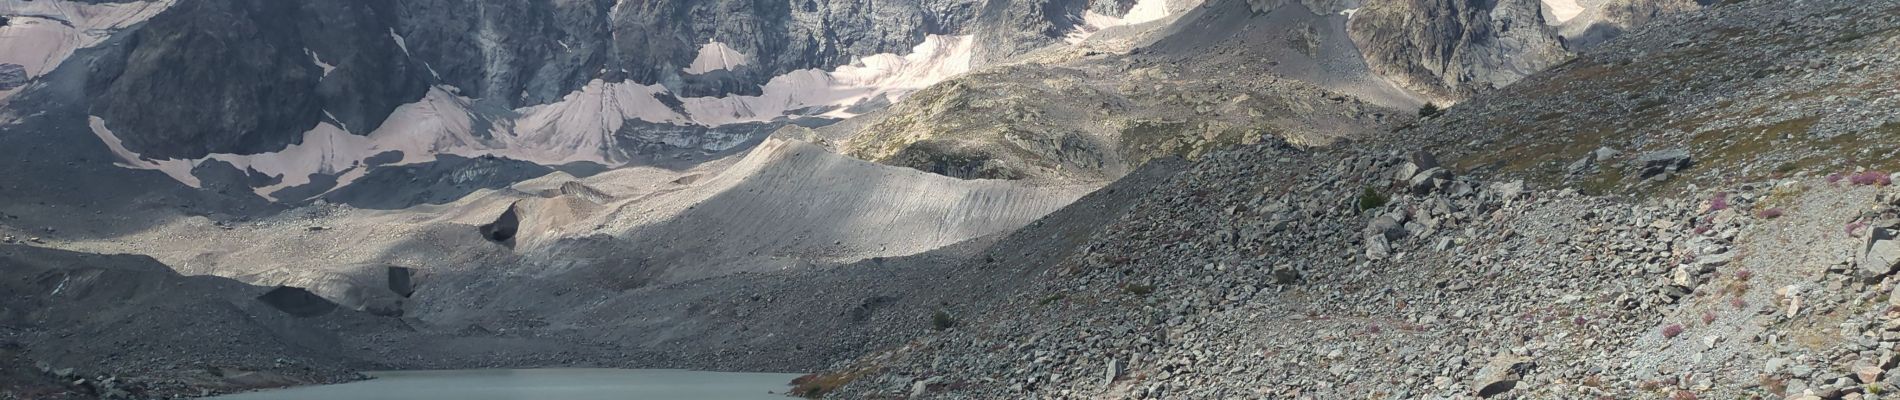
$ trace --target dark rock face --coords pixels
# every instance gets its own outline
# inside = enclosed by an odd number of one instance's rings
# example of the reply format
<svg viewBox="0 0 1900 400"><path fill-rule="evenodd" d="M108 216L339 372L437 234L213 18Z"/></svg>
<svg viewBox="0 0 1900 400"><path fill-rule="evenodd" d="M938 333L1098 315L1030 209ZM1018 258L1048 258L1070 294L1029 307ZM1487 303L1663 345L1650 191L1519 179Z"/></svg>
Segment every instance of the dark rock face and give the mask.
<svg viewBox="0 0 1900 400"><path fill-rule="evenodd" d="M511 206L492 223L483 225L478 228L482 237L488 240L512 246L520 224L518 209L519 203Z"/></svg>
<svg viewBox="0 0 1900 400"><path fill-rule="evenodd" d="M321 122L331 122L359 136L375 130L398 105L418 100L431 84L442 84L499 109L554 102L595 79L665 85L678 96L755 95L770 78L798 70L835 67L875 53L907 53L931 34L967 34L974 30L1027 30L1020 35L998 33L993 54L1011 54L1057 39L1088 4L1088 0L803 0L769 1L741 0L584 1L426 0L387 2L364 0L322 0L288 3L253 0L184 1L124 34L122 47L100 61L86 83L92 114L102 117L130 150L152 158L198 158L214 153L251 154L276 151L302 140L302 134ZM743 63L728 70L686 72L704 44L719 42L746 56ZM980 16L999 20L975 24ZM0 69L0 86L9 83Z"/></svg>
<svg viewBox="0 0 1900 400"><path fill-rule="evenodd" d="M292 95L312 92L322 72L308 62L294 30L281 29L298 23L293 9L255 1L199 1L182 3L154 18L127 40L125 57L109 67L117 68L92 75L93 114L103 117L128 148L154 158L199 157L211 152L256 152L280 149L296 141L300 132L316 124L322 113L320 100L314 96ZM205 60L221 60L212 65Z"/></svg>
<svg viewBox="0 0 1900 400"><path fill-rule="evenodd" d="M322 316L335 310L338 306L334 303L304 289L295 287L280 286L256 298L260 301L290 315L304 318Z"/></svg>
<svg viewBox="0 0 1900 400"><path fill-rule="evenodd" d="M1090 5L1088 0L989 0L984 5L977 23L977 32L981 32L972 63L982 64L999 61L1059 42L1066 34L1082 22L1079 18Z"/></svg>
<svg viewBox="0 0 1900 400"><path fill-rule="evenodd" d="M793 0L785 1L723 0L711 1L667 0L622 5L613 16L614 51L621 59L618 65L627 65L627 79L645 83L663 83L683 96L702 96L712 93L752 93L769 78L800 69L829 68L850 63L858 57L882 53L906 53L930 34L965 34L978 6L976 0ZM747 56L748 63L731 72L696 75L683 72L698 53L701 45L716 40Z"/></svg>
<svg viewBox="0 0 1900 400"><path fill-rule="evenodd" d="M613 65L610 52L613 31L607 14L614 0L564 1L532 0L419 0L400 2L399 16L389 33L400 34L410 53L427 64L444 83L460 88L467 95L510 107L551 102L580 87L590 80L608 73L606 66Z"/></svg>
<svg viewBox="0 0 1900 400"><path fill-rule="evenodd" d="M0 64L0 90L10 90L25 85L28 80L24 66L17 64ZM3 20L0 20L0 26L4 26Z"/></svg>
<svg viewBox="0 0 1900 400"><path fill-rule="evenodd" d="M401 50L374 26L390 14L381 3L355 0L330 0L290 3L250 0L180 2L125 38L123 54L101 60L100 68L88 78L92 113L103 118L129 149L152 158L198 158L214 152L247 154L274 151L301 141L302 134L330 114L353 132L361 134L374 129L398 105L420 98L426 85L401 56ZM337 66L328 75L314 60Z"/></svg>
<svg viewBox="0 0 1900 400"><path fill-rule="evenodd" d="M1359 10L1347 27L1351 36L1360 47L1369 66L1377 73L1408 89L1440 99L1460 99L1478 91L1506 85L1565 59L1569 56L1556 32L1544 22L1539 2L1531 0L1470 1L1466 0L1395 0L1371 3Z"/></svg>
<svg viewBox="0 0 1900 400"><path fill-rule="evenodd" d="M415 290L413 277L415 276L412 268L390 266L386 268L387 286L390 291L405 298L412 296Z"/></svg>

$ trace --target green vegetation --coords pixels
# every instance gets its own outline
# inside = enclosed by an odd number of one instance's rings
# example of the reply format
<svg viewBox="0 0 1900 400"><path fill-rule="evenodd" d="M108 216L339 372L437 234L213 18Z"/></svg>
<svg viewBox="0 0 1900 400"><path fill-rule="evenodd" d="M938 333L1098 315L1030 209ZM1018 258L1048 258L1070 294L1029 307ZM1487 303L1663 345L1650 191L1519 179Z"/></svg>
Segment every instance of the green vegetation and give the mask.
<svg viewBox="0 0 1900 400"><path fill-rule="evenodd" d="M790 382L794 387L790 390L790 394L802 397L814 399L822 398L839 388L855 380L866 372L861 370L848 371L850 372L819 374L808 374L795 379Z"/></svg>
<svg viewBox="0 0 1900 400"><path fill-rule="evenodd" d="M949 329L955 326L957 322L949 313L939 310L932 315L932 327L936 330L940 331Z"/></svg>
<svg viewBox="0 0 1900 400"><path fill-rule="evenodd" d="M1418 111L1418 116L1421 118L1430 118L1442 115L1443 111L1437 104L1428 102L1422 106Z"/></svg>
<svg viewBox="0 0 1900 400"><path fill-rule="evenodd" d="M1358 212L1363 212L1381 207L1387 204L1390 200L1388 196L1381 193L1371 187L1365 187L1357 202Z"/></svg>

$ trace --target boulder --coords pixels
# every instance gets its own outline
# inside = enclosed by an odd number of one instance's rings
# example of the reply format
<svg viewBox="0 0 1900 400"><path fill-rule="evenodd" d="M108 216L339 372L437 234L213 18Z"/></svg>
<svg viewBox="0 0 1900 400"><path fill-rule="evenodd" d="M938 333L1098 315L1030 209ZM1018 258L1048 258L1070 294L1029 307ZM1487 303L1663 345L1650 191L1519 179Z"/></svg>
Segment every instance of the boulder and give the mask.
<svg viewBox="0 0 1900 400"><path fill-rule="evenodd" d="M1849 368L1854 376L1859 382L1868 384L1880 382L1880 380L1886 371L1878 366L1864 362L1857 362Z"/></svg>
<svg viewBox="0 0 1900 400"><path fill-rule="evenodd" d="M1427 170L1441 167L1441 165L1434 155L1426 151L1421 150L1412 152L1408 156L1408 162L1416 166L1421 170Z"/></svg>
<svg viewBox="0 0 1900 400"><path fill-rule="evenodd" d="M1492 182L1487 190L1497 199L1506 201L1513 200L1521 196L1525 193L1525 185L1523 181L1519 180L1510 182Z"/></svg>
<svg viewBox="0 0 1900 400"><path fill-rule="evenodd" d="M1421 173L1442 167L1432 154L1421 150L1410 153L1407 157L1406 162L1400 165L1394 176L1394 180L1401 183L1412 183Z"/></svg>
<svg viewBox="0 0 1900 400"><path fill-rule="evenodd" d="M1365 255L1368 259L1377 260L1382 260L1391 256L1391 247L1389 242L1384 235L1369 235L1367 238L1367 243Z"/></svg>
<svg viewBox="0 0 1900 400"><path fill-rule="evenodd" d="M1525 373L1535 366L1529 358L1506 352L1501 352L1495 356L1483 367L1476 374L1472 383L1472 390L1480 397L1493 397L1512 390Z"/></svg>
<svg viewBox="0 0 1900 400"><path fill-rule="evenodd" d="M1449 172L1443 168L1435 167L1421 172L1412 177L1408 184L1408 186L1413 194L1418 195L1425 195L1430 193L1437 188L1441 181L1448 180L1451 176Z"/></svg>
<svg viewBox="0 0 1900 400"><path fill-rule="evenodd" d="M1615 158L1616 157L1621 155L1621 152L1612 148L1606 147L1600 147L1593 152L1594 158L1596 162L1605 162Z"/></svg>
<svg viewBox="0 0 1900 400"><path fill-rule="evenodd" d="M1566 168L1567 173L1571 175L1582 175L1588 172L1595 166L1596 160L1592 157L1584 157L1568 165Z"/></svg>
<svg viewBox="0 0 1900 400"><path fill-rule="evenodd" d="M1641 166L1640 177L1646 179L1668 173L1674 173L1687 168L1693 164L1693 159L1686 149L1671 149L1669 150L1662 150L1645 153L1637 160Z"/></svg>
<svg viewBox="0 0 1900 400"><path fill-rule="evenodd" d="M1407 233L1402 223L1399 219L1390 214L1373 218L1366 228L1366 232L1368 236L1378 236L1388 240L1396 240L1404 237Z"/></svg>
<svg viewBox="0 0 1900 400"><path fill-rule="evenodd" d="M1858 263L1864 275L1869 278L1876 278L1893 273L1896 267L1900 267L1900 240L1896 240L1900 234L1900 230L1884 228L1870 229L1869 234L1864 236Z"/></svg>
<svg viewBox="0 0 1900 400"><path fill-rule="evenodd" d="M391 266L386 268L387 286L389 290L403 297L409 297L414 293L413 278L413 269L402 267Z"/></svg>

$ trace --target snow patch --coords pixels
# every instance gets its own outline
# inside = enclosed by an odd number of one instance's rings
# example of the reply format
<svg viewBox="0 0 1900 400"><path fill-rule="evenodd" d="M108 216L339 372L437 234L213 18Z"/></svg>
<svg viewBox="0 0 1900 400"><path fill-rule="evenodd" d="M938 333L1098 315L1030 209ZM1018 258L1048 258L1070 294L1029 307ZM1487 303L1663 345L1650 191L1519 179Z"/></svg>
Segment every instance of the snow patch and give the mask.
<svg viewBox="0 0 1900 400"><path fill-rule="evenodd" d="M701 46L695 60L686 68L681 70L686 73L698 75L723 70L732 70L749 62L747 56L735 50L721 42L712 41Z"/></svg>
<svg viewBox="0 0 1900 400"><path fill-rule="evenodd" d="M1551 25L1558 25L1574 18L1584 12L1584 7L1575 0L1543 0L1542 4L1553 18L1546 22Z"/></svg>
<svg viewBox="0 0 1900 400"><path fill-rule="evenodd" d="M165 0L94 4L63 0L44 0L40 1L0 1L0 15L10 15L10 24L0 27L0 63L18 64L24 66L28 80L42 76L57 67L77 50L98 45L116 31L144 21L172 6L176 0ZM0 91L0 99L10 96L16 90Z"/></svg>
<svg viewBox="0 0 1900 400"><path fill-rule="evenodd" d="M1140 0L1126 13L1120 17L1109 16L1092 11L1085 11L1083 18L1083 24L1066 35L1064 40L1072 44L1080 44L1095 33L1111 27L1140 24L1160 20L1174 14L1169 7L1170 0Z"/></svg>
<svg viewBox="0 0 1900 400"><path fill-rule="evenodd" d="M931 35L904 56L886 53L863 57L850 65L842 66L831 72L815 69L795 71L769 80L760 96L737 96L690 98L681 99L694 122L710 126L749 122L770 121L787 115L789 111L819 106L848 106L881 96L887 96L894 102L915 91L970 70L970 63L975 41L970 35L955 36ZM835 110L822 115L837 118L856 116L841 110Z"/></svg>
<svg viewBox="0 0 1900 400"><path fill-rule="evenodd" d="M561 163L580 161L592 161L612 164L606 155L616 146L613 137L627 119L659 123L686 124L692 122L671 109L654 96L665 93L665 89L657 85L641 85L628 82L610 84L596 78L579 91L568 94L559 102L516 110L522 115L512 132L508 132L510 148L533 153L524 155L536 162Z"/></svg>
<svg viewBox="0 0 1900 400"><path fill-rule="evenodd" d="M411 55L407 46L405 38L397 33L392 26L387 32L394 42L405 55Z"/></svg>
<svg viewBox="0 0 1900 400"><path fill-rule="evenodd" d="M126 168L135 169L157 170L188 186L195 188L200 188L202 183L190 172L197 164L191 160L150 160L126 149L121 140L106 127L104 119L92 115L89 119L89 126L92 132L98 137L119 160L115 165Z"/></svg>
<svg viewBox="0 0 1900 400"><path fill-rule="evenodd" d="M321 78L326 78L336 68L335 66L325 62L313 51L311 49L305 48L305 52L310 56L314 64L322 70Z"/></svg>

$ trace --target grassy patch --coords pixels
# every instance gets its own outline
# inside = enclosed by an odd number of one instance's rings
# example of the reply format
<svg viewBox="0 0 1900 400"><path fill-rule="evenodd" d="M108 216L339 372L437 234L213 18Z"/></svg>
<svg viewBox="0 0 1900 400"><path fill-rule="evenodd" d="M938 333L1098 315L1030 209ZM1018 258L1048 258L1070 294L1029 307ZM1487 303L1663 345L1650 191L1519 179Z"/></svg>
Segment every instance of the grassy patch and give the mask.
<svg viewBox="0 0 1900 400"><path fill-rule="evenodd" d="M862 370L854 370L844 372L834 373L810 374L794 379L791 383L794 387L790 390L790 394L797 396L814 399L821 398L861 377L868 371Z"/></svg>
<svg viewBox="0 0 1900 400"><path fill-rule="evenodd" d="M1390 201L1389 196L1383 194L1371 187L1365 187L1359 198L1357 204L1358 212L1363 212L1382 207Z"/></svg>

